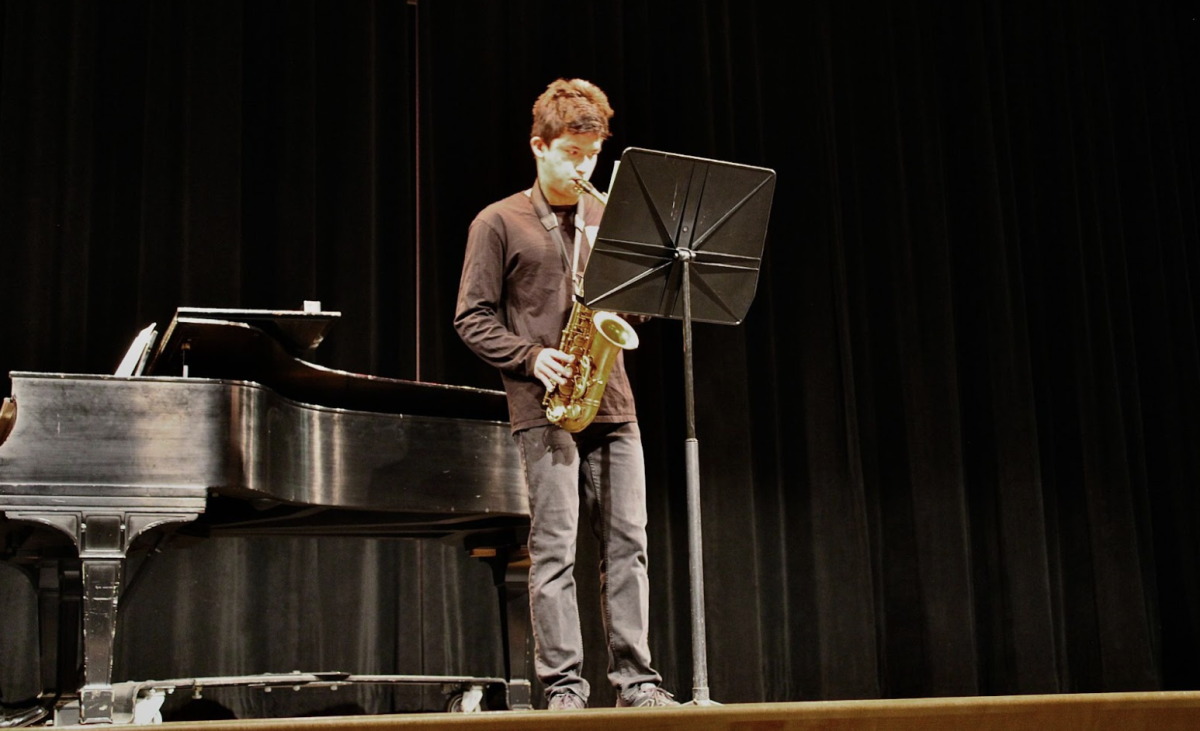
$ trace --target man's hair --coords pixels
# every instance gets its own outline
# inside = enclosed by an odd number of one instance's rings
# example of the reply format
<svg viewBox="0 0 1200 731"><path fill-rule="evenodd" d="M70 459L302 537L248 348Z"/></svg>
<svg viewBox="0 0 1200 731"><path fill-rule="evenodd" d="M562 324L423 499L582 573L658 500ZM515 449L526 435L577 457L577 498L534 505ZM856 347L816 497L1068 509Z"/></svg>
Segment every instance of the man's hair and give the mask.
<svg viewBox="0 0 1200 731"><path fill-rule="evenodd" d="M565 80L560 78L549 85L536 101L533 107L533 120L531 137L539 137L548 144L563 134L597 133L605 140L610 136L608 121L614 114L606 95L597 85L582 79Z"/></svg>

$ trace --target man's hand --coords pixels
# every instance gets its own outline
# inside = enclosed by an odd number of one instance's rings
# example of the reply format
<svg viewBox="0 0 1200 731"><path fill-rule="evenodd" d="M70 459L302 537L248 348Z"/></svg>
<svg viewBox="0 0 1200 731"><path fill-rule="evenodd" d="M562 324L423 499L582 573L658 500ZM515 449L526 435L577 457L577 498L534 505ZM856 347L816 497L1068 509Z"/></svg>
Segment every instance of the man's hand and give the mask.
<svg viewBox="0 0 1200 731"><path fill-rule="evenodd" d="M572 365L576 357L559 350L547 347L540 351L535 362L534 374L545 386L548 391L566 382L572 372Z"/></svg>

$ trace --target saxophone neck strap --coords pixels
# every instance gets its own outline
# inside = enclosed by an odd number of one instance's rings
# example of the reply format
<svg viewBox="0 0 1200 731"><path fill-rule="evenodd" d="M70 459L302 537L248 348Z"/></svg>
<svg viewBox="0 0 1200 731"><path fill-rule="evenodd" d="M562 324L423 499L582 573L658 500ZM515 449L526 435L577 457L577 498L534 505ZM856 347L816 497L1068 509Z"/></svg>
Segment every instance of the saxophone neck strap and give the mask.
<svg viewBox="0 0 1200 731"><path fill-rule="evenodd" d="M575 232L572 250L568 251L557 216L547 202L541 189L540 183L536 182L529 191L531 203L541 224L549 233L558 246L565 265L571 271L574 294L577 299L581 299L583 292L583 275L586 264L580 265L580 247L587 245L589 254L592 243L586 232L584 213L584 197L581 196L576 206L574 218Z"/></svg>

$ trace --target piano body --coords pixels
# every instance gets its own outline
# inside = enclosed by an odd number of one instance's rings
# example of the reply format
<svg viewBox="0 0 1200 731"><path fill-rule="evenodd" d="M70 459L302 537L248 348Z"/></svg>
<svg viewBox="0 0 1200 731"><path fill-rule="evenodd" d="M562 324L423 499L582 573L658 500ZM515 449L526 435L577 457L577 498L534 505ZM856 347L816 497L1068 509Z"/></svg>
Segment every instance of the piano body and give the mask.
<svg viewBox="0 0 1200 731"><path fill-rule="evenodd" d="M128 556L155 538L167 535L325 535L433 539L455 542L491 564L499 593L506 676L500 702L512 708L530 707L530 638L526 588L529 509L502 392L366 376L323 368L301 358L318 345L337 313L179 309L156 351L146 350L144 375L118 376L12 372L12 392L0 416L0 509L1 557L23 568L39 589L43 692L76 699L79 723L127 721L130 710L111 680L118 604Z"/></svg>

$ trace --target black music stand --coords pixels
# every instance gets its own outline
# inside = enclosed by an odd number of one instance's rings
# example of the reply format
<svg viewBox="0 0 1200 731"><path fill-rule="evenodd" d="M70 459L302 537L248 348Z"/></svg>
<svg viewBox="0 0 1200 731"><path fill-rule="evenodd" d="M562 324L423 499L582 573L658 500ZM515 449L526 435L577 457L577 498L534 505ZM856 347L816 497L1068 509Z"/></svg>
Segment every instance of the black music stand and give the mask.
<svg viewBox="0 0 1200 731"><path fill-rule="evenodd" d="M774 170L630 147L624 151L584 277L585 304L591 308L683 320L684 370L687 431L685 440L694 676L692 705L712 705L708 689L699 488L699 451L695 431L691 329L692 320L723 324L740 324L755 294L775 182Z"/></svg>

